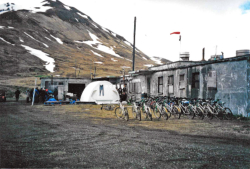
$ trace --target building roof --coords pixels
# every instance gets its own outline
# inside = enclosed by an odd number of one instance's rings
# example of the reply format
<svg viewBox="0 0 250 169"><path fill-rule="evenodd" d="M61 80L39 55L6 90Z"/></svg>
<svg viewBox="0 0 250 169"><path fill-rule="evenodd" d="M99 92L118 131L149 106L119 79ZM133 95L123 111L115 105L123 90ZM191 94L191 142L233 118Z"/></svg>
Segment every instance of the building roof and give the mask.
<svg viewBox="0 0 250 169"><path fill-rule="evenodd" d="M171 70L182 69L193 67L206 65L219 63L226 62L230 62L244 60L250 59L250 54L246 54L248 55L234 57L217 60L199 61L178 61L170 63L169 64L152 67L149 68L149 70L140 70L129 72L129 74L134 75L145 75L150 74L155 72Z"/></svg>
<svg viewBox="0 0 250 169"><path fill-rule="evenodd" d="M87 79L92 80L89 78L79 78L65 77L54 77L53 75L53 79ZM42 77L39 79L52 79L52 77Z"/></svg>

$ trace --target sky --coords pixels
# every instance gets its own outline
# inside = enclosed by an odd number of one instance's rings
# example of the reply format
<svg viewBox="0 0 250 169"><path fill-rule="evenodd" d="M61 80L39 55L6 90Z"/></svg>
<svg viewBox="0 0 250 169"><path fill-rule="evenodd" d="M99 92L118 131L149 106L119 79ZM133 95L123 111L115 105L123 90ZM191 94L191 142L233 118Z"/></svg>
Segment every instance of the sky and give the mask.
<svg viewBox="0 0 250 169"><path fill-rule="evenodd" d="M158 0L80 0L61 0L64 4L75 7L79 10L88 15L96 22L102 26L107 28L124 37L133 44L134 17L136 17L136 47L142 51L147 55L151 57L156 56L168 59L172 61L179 61L179 52L190 52L190 60L199 61L202 57L202 48L205 48L205 59L209 59L212 55L224 53L225 58L236 56L236 50L245 49L250 49L250 45L249 41L250 37L250 1L242 0ZM170 35L170 33L178 31L181 32L181 43L179 40L179 35Z"/></svg>
<svg viewBox="0 0 250 169"><path fill-rule="evenodd" d="M129 42L133 43L134 17L137 17L136 28L136 47L150 57L155 56L175 61L179 61L179 53L186 52L190 52L190 60L198 61L202 59L202 48L205 48L205 59L209 59L212 55L224 53L225 58L236 56L236 50L246 49L250 49L250 45L249 41L250 37L250 0L162 0L77 0L59 0L66 5L74 7L81 11L92 18L96 22L102 26L126 38ZM22 0L22 3L26 2L39 3L43 0ZM181 41L179 41L179 35L170 35L171 32L181 32ZM0 4L5 3L6 0L0 0Z"/></svg>

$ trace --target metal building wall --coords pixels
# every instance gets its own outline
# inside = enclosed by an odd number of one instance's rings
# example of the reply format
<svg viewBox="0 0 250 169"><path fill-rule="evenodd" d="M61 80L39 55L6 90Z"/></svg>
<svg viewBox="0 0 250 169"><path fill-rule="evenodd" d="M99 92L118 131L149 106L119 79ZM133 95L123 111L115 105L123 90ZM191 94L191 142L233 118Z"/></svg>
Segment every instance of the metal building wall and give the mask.
<svg viewBox="0 0 250 169"><path fill-rule="evenodd" d="M238 60L236 61L232 61L222 62L197 66L186 68L178 69L167 71L161 71L154 73L150 75L142 75L134 77L133 76L133 80L140 79L141 84L142 88L142 92L147 93L147 78L150 78L150 95L158 95L158 77L163 76L163 96L169 96L195 98L202 98L206 99L209 98L220 99L224 102L226 102L225 106L229 107L233 112L235 114L241 114L244 116L249 116L250 110L250 70L250 60ZM192 79L193 73L199 73L199 89L192 88ZM170 75L174 75L174 93L169 95L168 79ZM185 84L184 93L185 94L181 93L179 80L181 73L185 75ZM216 72L216 85L213 81L208 75L210 71ZM139 97L139 95L136 96Z"/></svg>

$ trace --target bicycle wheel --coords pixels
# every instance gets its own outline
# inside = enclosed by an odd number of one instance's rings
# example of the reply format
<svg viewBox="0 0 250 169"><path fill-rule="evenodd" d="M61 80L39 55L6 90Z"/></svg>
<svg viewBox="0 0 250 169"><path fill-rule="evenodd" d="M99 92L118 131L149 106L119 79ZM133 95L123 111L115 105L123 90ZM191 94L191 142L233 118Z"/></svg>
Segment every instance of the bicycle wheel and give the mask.
<svg viewBox="0 0 250 169"><path fill-rule="evenodd" d="M211 120L213 119L213 115L208 108L206 108L204 109L205 115L205 117Z"/></svg>
<svg viewBox="0 0 250 169"><path fill-rule="evenodd" d="M160 119L161 117L161 113L158 109L157 107L155 110L154 108L154 114L157 119Z"/></svg>
<svg viewBox="0 0 250 169"><path fill-rule="evenodd" d="M141 109L141 113L145 120L146 118L147 120L147 110L145 110Z"/></svg>
<svg viewBox="0 0 250 169"><path fill-rule="evenodd" d="M176 106L174 106L171 112L171 113L174 117L175 118L179 117L178 108L177 110Z"/></svg>
<svg viewBox="0 0 250 169"><path fill-rule="evenodd" d="M205 119L204 118L204 114L203 110L199 107L196 109L197 113L196 116L201 120Z"/></svg>
<svg viewBox="0 0 250 169"><path fill-rule="evenodd" d="M137 107L137 118L140 122L141 120L141 112L140 107Z"/></svg>
<svg viewBox="0 0 250 169"><path fill-rule="evenodd" d="M152 122L152 116L150 108L148 108L147 111L147 116Z"/></svg>
<svg viewBox="0 0 250 169"><path fill-rule="evenodd" d="M170 108L168 108L164 107L165 112L167 113L169 119L171 116L171 112Z"/></svg>
<svg viewBox="0 0 250 169"><path fill-rule="evenodd" d="M168 120L169 117L166 111L164 110L162 110L163 112L162 113L164 114L160 116L162 117L166 120Z"/></svg>
<svg viewBox="0 0 250 169"><path fill-rule="evenodd" d="M231 108L225 108L225 118L228 120L232 120L233 118L233 114L231 110L229 109Z"/></svg>
<svg viewBox="0 0 250 169"><path fill-rule="evenodd" d="M129 120L129 116L127 108L124 108L124 118L127 122Z"/></svg>
<svg viewBox="0 0 250 169"><path fill-rule="evenodd" d="M115 110L115 115L118 117L116 118L122 119L124 117L122 109L119 107L118 106Z"/></svg>
<svg viewBox="0 0 250 169"><path fill-rule="evenodd" d="M132 110L132 114L135 119L137 115L137 111L134 107L133 105Z"/></svg>
<svg viewBox="0 0 250 169"><path fill-rule="evenodd" d="M194 113L192 109L191 108L187 108L186 111L187 111L187 115L189 119L193 119L194 115Z"/></svg>

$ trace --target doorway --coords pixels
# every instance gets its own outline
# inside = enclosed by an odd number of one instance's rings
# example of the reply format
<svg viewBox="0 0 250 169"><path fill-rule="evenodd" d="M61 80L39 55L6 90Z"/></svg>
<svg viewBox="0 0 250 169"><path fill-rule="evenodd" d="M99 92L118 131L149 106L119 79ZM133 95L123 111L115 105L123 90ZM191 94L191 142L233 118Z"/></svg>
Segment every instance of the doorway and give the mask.
<svg viewBox="0 0 250 169"><path fill-rule="evenodd" d="M69 84L68 87L68 92L71 93L76 94L77 99L80 99L81 96L83 91L85 88L85 84Z"/></svg>

